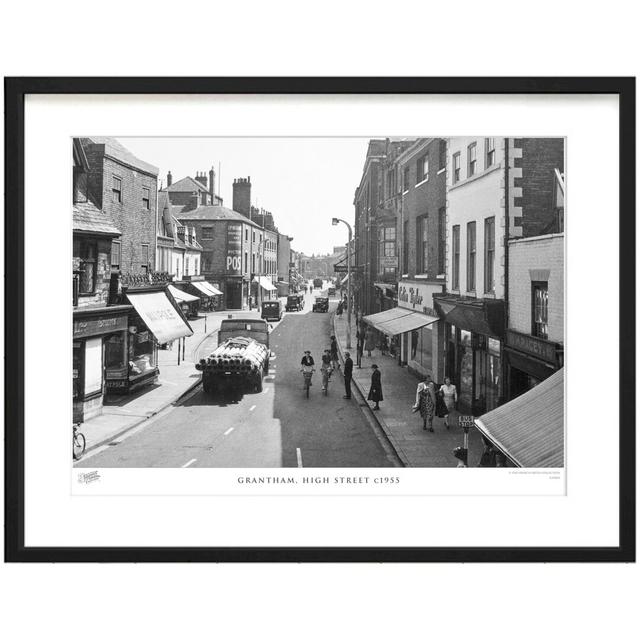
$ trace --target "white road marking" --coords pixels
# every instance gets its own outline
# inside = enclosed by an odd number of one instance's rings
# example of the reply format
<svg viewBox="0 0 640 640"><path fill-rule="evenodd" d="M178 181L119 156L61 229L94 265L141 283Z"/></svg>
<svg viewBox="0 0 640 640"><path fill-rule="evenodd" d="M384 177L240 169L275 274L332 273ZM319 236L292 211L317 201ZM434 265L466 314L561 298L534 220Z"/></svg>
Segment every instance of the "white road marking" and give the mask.
<svg viewBox="0 0 640 640"><path fill-rule="evenodd" d="M231 427L226 431L224 433L225 436L232 432L234 429L234 427Z"/></svg>
<svg viewBox="0 0 640 640"><path fill-rule="evenodd" d="M184 468L188 467L195 462L196 462L197 459L193 458L195 459L192 459L186 463L182 465L182 468Z"/></svg>
<svg viewBox="0 0 640 640"><path fill-rule="evenodd" d="M299 468L303 468L301 452L300 448L297 448L296 450L297 460L297 464Z"/></svg>
<svg viewBox="0 0 640 640"><path fill-rule="evenodd" d="M250 407L249 410L251 413L256 407L256 405L254 405Z"/></svg>

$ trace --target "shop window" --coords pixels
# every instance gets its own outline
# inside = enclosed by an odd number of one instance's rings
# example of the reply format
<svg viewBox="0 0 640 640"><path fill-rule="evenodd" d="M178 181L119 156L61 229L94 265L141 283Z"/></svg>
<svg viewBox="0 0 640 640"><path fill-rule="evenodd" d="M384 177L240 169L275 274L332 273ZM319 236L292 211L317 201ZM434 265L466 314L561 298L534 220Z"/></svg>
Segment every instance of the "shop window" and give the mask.
<svg viewBox="0 0 640 640"><path fill-rule="evenodd" d="M495 138L485 138L485 168L489 168L495 164Z"/></svg>
<svg viewBox="0 0 640 640"><path fill-rule="evenodd" d="M150 189L146 187L142 187L142 205L143 209L148 210L150 209Z"/></svg>
<svg viewBox="0 0 640 640"><path fill-rule="evenodd" d="M484 289L486 293L494 292L495 288L495 277L494 273L495 255L495 217L485 219L485 230L484 245L485 249L484 264Z"/></svg>
<svg viewBox="0 0 640 640"><path fill-rule="evenodd" d="M111 260L111 267L114 269L120 269L121 255L121 243L118 241L112 241Z"/></svg>
<svg viewBox="0 0 640 640"><path fill-rule="evenodd" d="M532 282L532 335L544 339L548 339L548 282Z"/></svg>
<svg viewBox="0 0 640 640"><path fill-rule="evenodd" d="M421 369L423 373L431 373L433 366L433 330L431 326L426 326L412 332L411 343L411 360L417 364Z"/></svg>
<svg viewBox="0 0 640 640"><path fill-rule="evenodd" d="M456 225L452 227L452 252L453 256L452 269L452 287L455 291L459 289L460 255L460 225Z"/></svg>
<svg viewBox="0 0 640 640"><path fill-rule="evenodd" d="M467 177L470 177L476 174L477 162L477 156L476 152L477 150L477 146L475 142L468 146L467 152L468 162L468 170Z"/></svg>
<svg viewBox="0 0 640 640"><path fill-rule="evenodd" d="M80 242L80 264L79 269L80 273L79 282L79 294L92 294L95 292L97 263L97 242L88 240Z"/></svg>
<svg viewBox="0 0 640 640"><path fill-rule="evenodd" d="M476 259L476 221L467 223L467 291L471 292L475 291Z"/></svg>
<svg viewBox="0 0 640 640"><path fill-rule="evenodd" d="M84 385L84 397L97 394L102 392L103 374L102 351L102 338L88 338L85 343Z"/></svg>
<svg viewBox="0 0 640 640"><path fill-rule="evenodd" d="M84 342L79 341L73 343L73 401L80 401L83 399L84 363Z"/></svg>
<svg viewBox="0 0 640 640"><path fill-rule="evenodd" d="M123 376L126 372L127 361L126 354L126 333L122 332L106 337L104 341L105 345L105 367L108 375L117 373Z"/></svg>
<svg viewBox="0 0 640 640"><path fill-rule="evenodd" d="M130 380L134 380L156 369L156 353L153 336L144 324L141 323L136 326L137 332L129 334L128 370Z"/></svg>
<svg viewBox="0 0 640 640"><path fill-rule="evenodd" d="M114 175L112 178L112 201L115 203L122 203L122 179Z"/></svg>

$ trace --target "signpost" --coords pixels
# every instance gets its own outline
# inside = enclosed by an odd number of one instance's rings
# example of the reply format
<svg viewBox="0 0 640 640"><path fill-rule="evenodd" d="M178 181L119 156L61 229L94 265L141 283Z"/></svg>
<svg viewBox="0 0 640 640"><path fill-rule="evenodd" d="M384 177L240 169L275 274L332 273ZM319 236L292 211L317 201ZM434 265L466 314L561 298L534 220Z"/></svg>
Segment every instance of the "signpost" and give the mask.
<svg viewBox="0 0 640 640"><path fill-rule="evenodd" d="M459 460L458 467L468 467L469 430L475 424L473 415L462 415L458 417L459 426L461 426L464 432L462 447L456 447L453 452L454 456Z"/></svg>

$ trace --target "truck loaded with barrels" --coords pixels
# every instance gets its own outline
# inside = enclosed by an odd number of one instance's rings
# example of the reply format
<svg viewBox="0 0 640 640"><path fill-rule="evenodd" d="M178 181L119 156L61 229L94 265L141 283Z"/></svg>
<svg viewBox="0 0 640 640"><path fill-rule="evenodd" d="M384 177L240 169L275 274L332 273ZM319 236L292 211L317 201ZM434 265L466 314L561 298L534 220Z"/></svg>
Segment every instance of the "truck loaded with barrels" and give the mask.
<svg viewBox="0 0 640 640"><path fill-rule="evenodd" d="M269 335L270 325L263 320L249 319L224 319L218 333L218 347L205 358L201 359L196 365L196 369L202 372L203 390L207 393L213 393L218 390L228 389L229 387L250 389L261 393L263 386L263 378L269 372L269 360L273 355L269 348Z"/></svg>

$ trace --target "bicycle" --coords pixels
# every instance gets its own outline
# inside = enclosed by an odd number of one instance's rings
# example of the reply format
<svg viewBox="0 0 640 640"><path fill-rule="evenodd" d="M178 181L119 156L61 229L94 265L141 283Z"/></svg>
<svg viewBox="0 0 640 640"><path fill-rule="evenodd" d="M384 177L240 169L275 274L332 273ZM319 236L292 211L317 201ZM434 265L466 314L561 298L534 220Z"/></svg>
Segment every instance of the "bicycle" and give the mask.
<svg viewBox="0 0 640 640"><path fill-rule="evenodd" d="M322 369L322 390L325 396L328 394L328 384L332 373L332 369L327 367Z"/></svg>
<svg viewBox="0 0 640 640"><path fill-rule="evenodd" d="M79 424L73 424L73 459L77 461L81 458L85 451L86 445L86 440L84 435L79 430Z"/></svg>
<svg viewBox="0 0 640 640"><path fill-rule="evenodd" d="M303 375L304 379L304 389L306 392L306 397L309 398L309 391L311 384L311 380L313 373L316 369L312 369L310 370L302 370Z"/></svg>

